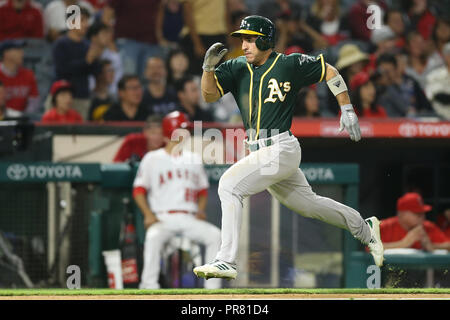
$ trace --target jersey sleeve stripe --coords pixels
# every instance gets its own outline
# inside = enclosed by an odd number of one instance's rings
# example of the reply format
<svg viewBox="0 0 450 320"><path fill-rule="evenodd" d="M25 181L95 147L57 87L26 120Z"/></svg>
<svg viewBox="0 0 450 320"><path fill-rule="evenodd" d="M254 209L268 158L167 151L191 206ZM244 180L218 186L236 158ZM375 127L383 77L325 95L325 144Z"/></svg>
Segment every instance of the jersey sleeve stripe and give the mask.
<svg viewBox="0 0 450 320"><path fill-rule="evenodd" d="M133 197L135 197L140 194L146 195L147 194L147 190L143 187L139 187L141 186L137 187L134 187L133 190Z"/></svg>
<svg viewBox="0 0 450 320"><path fill-rule="evenodd" d="M218 80L217 76L214 73L215 82L216 80L216 85L219 90L219 92L221 96L221 98L224 94L224 93L223 89Z"/></svg>
<svg viewBox="0 0 450 320"><path fill-rule="evenodd" d="M323 79L325 74L325 64L323 56L323 54L320 54L319 57L320 61L321 59L322 71L321 76L319 81L320 83Z"/></svg>

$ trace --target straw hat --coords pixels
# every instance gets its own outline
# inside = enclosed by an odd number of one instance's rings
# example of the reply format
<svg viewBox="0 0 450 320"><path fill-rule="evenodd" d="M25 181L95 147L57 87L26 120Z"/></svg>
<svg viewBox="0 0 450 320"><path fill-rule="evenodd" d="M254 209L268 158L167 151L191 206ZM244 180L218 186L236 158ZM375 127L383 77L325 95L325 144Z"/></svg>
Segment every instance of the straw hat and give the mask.
<svg viewBox="0 0 450 320"><path fill-rule="evenodd" d="M339 53L338 60L336 64L336 68L340 70L350 66L351 65L358 62L363 61L369 60L369 55L360 50L358 46L354 44L345 44L340 48Z"/></svg>

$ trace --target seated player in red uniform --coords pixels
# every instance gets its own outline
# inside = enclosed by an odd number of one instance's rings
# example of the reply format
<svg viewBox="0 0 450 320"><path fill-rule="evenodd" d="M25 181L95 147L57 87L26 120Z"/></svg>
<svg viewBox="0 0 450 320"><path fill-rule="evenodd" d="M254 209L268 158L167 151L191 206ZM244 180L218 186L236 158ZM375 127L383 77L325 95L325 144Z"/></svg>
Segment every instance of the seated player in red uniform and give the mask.
<svg viewBox="0 0 450 320"><path fill-rule="evenodd" d="M450 249L450 241L440 229L432 222L425 219L425 213L430 211L432 207L423 203L423 200L420 194L414 192L410 192L405 194L397 200L397 216L381 220L380 228L381 238L385 249L402 248L407 248L422 249L426 251L432 251L436 249Z"/></svg>
<svg viewBox="0 0 450 320"><path fill-rule="evenodd" d="M152 151L161 148L164 143L161 124L162 118L158 115L150 115L147 119L143 132L137 133L132 133L127 135L121 145L114 158L113 162L124 162L133 159L137 161L141 160L148 151Z"/></svg>
<svg viewBox="0 0 450 320"><path fill-rule="evenodd" d="M81 116L76 110L72 109L73 103L73 96L72 85L68 81L64 80L60 80L55 82L54 82L50 90L50 93L52 97L52 108L46 112L43 116L41 121L44 123L80 123L84 121Z"/></svg>

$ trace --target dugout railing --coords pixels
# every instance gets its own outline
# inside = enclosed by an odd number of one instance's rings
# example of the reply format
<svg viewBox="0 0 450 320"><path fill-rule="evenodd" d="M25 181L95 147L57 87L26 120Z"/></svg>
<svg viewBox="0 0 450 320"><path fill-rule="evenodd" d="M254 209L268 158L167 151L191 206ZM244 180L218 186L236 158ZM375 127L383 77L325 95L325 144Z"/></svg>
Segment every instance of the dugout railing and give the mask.
<svg viewBox="0 0 450 320"><path fill-rule="evenodd" d="M119 248L120 229L126 210L123 199L131 197L131 186L138 164L114 164L64 163L39 162L35 163L2 163L0 165L0 183L2 207L0 215L0 230L7 236L19 255L23 257L26 269L35 286L65 286L67 265L78 265L82 272L82 285L89 287L107 287L106 270L101 251ZM240 278L231 286L248 287L344 286L347 278L348 248L345 244L342 230L297 215L278 203L269 193L265 192L247 199L245 203L239 257ZM322 164L302 164L302 169L317 193L330 196L353 207L358 207L358 166L354 164ZM217 194L217 184L226 167L213 165L206 168L211 184L208 211L210 222L220 226L220 204ZM139 245L143 244L145 233L141 216L135 206L133 210ZM323 265L329 265L325 271ZM314 281L309 281L312 274Z"/></svg>

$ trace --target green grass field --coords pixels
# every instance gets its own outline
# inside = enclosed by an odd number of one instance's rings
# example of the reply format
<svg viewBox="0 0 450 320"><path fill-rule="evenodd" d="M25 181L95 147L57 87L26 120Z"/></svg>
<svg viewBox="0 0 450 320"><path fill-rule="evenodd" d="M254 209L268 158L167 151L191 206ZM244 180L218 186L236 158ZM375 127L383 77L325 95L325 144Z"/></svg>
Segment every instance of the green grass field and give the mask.
<svg viewBox="0 0 450 320"><path fill-rule="evenodd" d="M52 296L75 295L165 295L211 295L215 294L246 295L254 294L258 295L279 294L370 294L442 294L450 294L450 288L405 289L398 288L392 289L292 289L288 288L260 289L253 289L248 288L244 289L220 289L216 290L194 289L168 289L150 290L128 289L121 290L105 289L76 289L72 290L66 289L0 289L0 296Z"/></svg>

